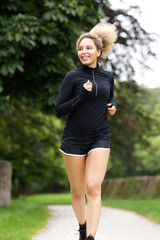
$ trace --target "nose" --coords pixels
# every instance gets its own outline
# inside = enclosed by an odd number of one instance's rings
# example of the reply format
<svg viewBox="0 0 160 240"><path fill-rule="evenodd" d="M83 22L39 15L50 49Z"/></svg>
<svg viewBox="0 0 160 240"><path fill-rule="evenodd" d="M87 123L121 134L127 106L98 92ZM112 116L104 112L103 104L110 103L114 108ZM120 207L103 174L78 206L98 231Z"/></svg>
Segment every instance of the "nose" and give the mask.
<svg viewBox="0 0 160 240"><path fill-rule="evenodd" d="M82 53L86 53L86 48L83 48Z"/></svg>

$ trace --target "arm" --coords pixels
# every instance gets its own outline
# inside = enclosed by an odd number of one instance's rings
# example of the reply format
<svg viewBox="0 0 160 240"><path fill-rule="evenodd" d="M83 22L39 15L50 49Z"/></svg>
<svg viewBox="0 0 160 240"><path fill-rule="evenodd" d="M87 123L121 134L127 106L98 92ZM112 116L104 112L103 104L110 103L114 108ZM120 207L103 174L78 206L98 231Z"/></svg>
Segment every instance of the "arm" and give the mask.
<svg viewBox="0 0 160 240"><path fill-rule="evenodd" d="M107 107L108 105L108 111L110 115L112 115L116 114L117 110L116 101L115 103L114 94L114 78L111 79L112 83L111 81L110 97L108 101Z"/></svg>
<svg viewBox="0 0 160 240"><path fill-rule="evenodd" d="M109 101L108 99L108 103L111 103L111 105L116 107L117 109L116 103L114 97L114 78L112 78L111 83L110 96Z"/></svg>
<svg viewBox="0 0 160 240"><path fill-rule="evenodd" d="M55 108L56 114L59 118L71 112L76 109L83 100L87 94L88 91L82 86L82 88L80 92L76 97L71 97L73 96L74 86L74 80L70 73L68 73L65 77L61 86L61 88L56 102L56 106Z"/></svg>

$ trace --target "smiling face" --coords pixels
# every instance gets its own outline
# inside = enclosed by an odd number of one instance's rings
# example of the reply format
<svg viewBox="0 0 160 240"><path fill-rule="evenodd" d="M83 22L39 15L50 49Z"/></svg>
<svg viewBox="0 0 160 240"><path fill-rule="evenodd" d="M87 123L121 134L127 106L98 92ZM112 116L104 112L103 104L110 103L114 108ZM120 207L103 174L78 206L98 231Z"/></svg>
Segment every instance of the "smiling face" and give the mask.
<svg viewBox="0 0 160 240"><path fill-rule="evenodd" d="M89 38L85 38L79 43L78 50L78 57L82 64L86 65L91 68L95 68L97 65L97 58L100 56L101 50L97 50L97 48L93 40Z"/></svg>

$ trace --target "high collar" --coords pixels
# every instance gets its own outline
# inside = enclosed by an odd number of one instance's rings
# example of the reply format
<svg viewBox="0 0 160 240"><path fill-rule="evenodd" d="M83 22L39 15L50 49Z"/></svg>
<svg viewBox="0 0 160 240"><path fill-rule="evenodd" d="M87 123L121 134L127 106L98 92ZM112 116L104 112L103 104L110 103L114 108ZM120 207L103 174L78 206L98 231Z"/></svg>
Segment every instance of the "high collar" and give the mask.
<svg viewBox="0 0 160 240"><path fill-rule="evenodd" d="M98 63L96 67L97 68L91 68L86 65L83 65L82 63L81 68L82 70L88 73L92 73L94 71L95 72L99 72L100 70Z"/></svg>

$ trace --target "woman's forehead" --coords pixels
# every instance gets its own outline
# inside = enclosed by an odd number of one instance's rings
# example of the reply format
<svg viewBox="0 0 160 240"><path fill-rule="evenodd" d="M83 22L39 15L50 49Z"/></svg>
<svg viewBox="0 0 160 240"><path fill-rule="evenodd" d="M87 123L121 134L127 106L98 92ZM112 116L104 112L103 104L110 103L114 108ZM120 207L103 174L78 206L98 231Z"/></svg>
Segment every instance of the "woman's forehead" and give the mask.
<svg viewBox="0 0 160 240"><path fill-rule="evenodd" d="M83 38L85 39L82 39L79 45L79 46L83 46L86 45L84 46L88 45L92 45L92 46L96 44L94 43L93 39L87 38Z"/></svg>

